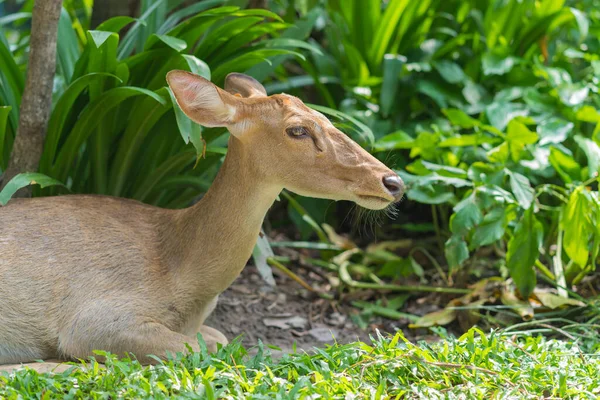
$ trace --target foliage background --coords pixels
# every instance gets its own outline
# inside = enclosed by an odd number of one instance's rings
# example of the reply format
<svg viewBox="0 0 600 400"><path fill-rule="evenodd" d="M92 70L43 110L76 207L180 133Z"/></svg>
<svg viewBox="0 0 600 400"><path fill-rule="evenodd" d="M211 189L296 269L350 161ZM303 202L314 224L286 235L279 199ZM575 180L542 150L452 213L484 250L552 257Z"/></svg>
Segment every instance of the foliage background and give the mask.
<svg viewBox="0 0 600 400"><path fill-rule="evenodd" d="M483 278L502 277L502 294L460 300L474 305L483 300L531 306L532 301L553 309L537 281L555 288L551 302L558 307L580 298L579 288L594 278L600 240L600 201L596 185L600 164L599 60L600 16L598 1L524 0L415 1L401 0L272 0L268 9L246 9L247 2L222 0L141 2L138 17L119 16L90 29L91 1L65 1L59 27L58 66L49 131L38 172L62 182L69 192L106 194L133 198L154 205L176 208L191 205L210 185L226 151L227 132L216 129L204 129L188 120L176 106L163 78L170 69L186 69L221 83L228 72L245 72L264 82L270 94L283 91L297 95L324 112L365 148L397 170L408 185L407 200L400 205L397 219L368 214L367 220L382 218L382 223L362 230L347 217L351 206L298 197L286 192L269 217L269 231L284 231L289 240L271 246L301 248L304 260L339 277L334 288L340 292L374 288L402 292L412 285L425 292L439 286L462 288ZM28 53L28 22L33 1L25 1L16 13L0 15L0 158L0 171L6 168L15 135ZM400 309L406 297L395 297L380 304L392 312ZM64 187L56 186L33 191L36 196L66 193ZM256 253L271 255L270 244L260 241ZM417 325L443 323L447 315ZM255 261L266 271L265 256ZM348 232L354 243L337 235ZM296 229L285 229L291 220ZM376 238L383 243L368 246Z"/></svg>

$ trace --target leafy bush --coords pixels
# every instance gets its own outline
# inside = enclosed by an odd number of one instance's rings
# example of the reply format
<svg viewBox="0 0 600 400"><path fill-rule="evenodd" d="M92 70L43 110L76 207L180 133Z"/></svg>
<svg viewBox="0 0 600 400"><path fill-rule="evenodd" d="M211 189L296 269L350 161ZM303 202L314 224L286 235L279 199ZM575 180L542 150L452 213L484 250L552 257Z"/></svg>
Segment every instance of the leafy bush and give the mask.
<svg viewBox="0 0 600 400"><path fill-rule="evenodd" d="M167 2L155 2L143 12L142 19L137 21L128 17L115 17L79 38L67 11L62 12L59 30L58 73L55 100L39 171L66 184L72 192L106 194L133 198L149 203L172 207L183 207L210 185L217 165L225 151L224 130L209 130L205 132L181 113L166 87L165 75L171 69L186 69L221 84L228 72L245 71L268 60L273 60L263 70L271 68L290 56L304 58L294 50L302 47L311 49L301 39L310 32L310 20L304 30L284 24L277 15L265 10L242 10L232 6L211 8L224 2L220 0L206 0L170 13L164 8L161 15L155 15ZM5 168L18 121L18 106L23 87L23 73L5 43L1 43L0 52L6 61L2 78L4 93L0 93L0 104L5 104L0 113L0 139L1 168ZM177 124L184 141L167 133ZM121 41L117 32L130 25ZM55 193L62 189L52 188L47 193Z"/></svg>

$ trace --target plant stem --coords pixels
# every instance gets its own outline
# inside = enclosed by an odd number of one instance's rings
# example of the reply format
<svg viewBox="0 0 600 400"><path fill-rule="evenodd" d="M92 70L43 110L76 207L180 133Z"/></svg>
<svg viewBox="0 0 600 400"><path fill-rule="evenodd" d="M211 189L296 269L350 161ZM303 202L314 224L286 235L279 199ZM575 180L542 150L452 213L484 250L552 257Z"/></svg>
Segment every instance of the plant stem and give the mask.
<svg viewBox="0 0 600 400"><path fill-rule="evenodd" d="M282 272L296 282L301 286L311 292L317 293L321 297L327 299L333 299L333 296L326 293L320 292L313 288L300 277L296 274L290 270L284 265L273 257L270 257L266 259L267 263L276 268Z"/></svg>
<svg viewBox="0 0 600 400"><path fill-rule="evenodd" d="M436 233L436 237L441 254L444 254L444 244L441 235L441 229L439 223L439 219L437 209L435 205L432 205L431 208L432 212L432 216L434 228Z"/></svg>
<svg viewBox="0 0 600 400"><path fill-rule="evenodd" d="M555 275L543 264L538 260L535 261L535 266L547 277L552 280L555 281L556 279Z"/></svg>
<svg viewBox="0 0 600 400"><path fill-rule="evenodd" d="M454 294L466 294L471 293L471 290L467 289L428 286L416 285L404 286L406 285L384 284L380 284L364 282L361 282L353 280L348 271L348 262L344 262L339 265L339 275L341 280L348 286L353 288L364 289L384 290L406 292L430 292Z"/></svg>

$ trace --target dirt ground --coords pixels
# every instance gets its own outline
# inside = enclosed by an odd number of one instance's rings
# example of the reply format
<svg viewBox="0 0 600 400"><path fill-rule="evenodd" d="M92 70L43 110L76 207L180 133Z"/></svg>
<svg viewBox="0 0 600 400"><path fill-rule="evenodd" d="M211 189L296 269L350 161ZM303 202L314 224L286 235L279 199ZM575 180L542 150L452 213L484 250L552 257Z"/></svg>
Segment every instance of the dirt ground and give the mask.
<svg viewBox="0 0 600 400"><path fill-rule="evenodd" d="M369 342L369 335L375 335L377 329L382 333L393 333L400 328L408 338L415 339L430 339L426 336L417 336L420 332L408 329L408 320L393 321L381 318L371 320L367 329L362 329L352 321L351 315L359 311L345 304L320 298L286 277L276 276L277 287L267 286L259 276L255 268L249 265L231 287L220 296L216 309L206 322L207 325L218 329L230 339L243 335L243 343L248 347L255 346L260 338L263 343L279 347L282 351L272 350L274 356L292 351L294 342L297 350L311 351L313 347L319 347L336 342L343 344L359 340Z"/></svg>

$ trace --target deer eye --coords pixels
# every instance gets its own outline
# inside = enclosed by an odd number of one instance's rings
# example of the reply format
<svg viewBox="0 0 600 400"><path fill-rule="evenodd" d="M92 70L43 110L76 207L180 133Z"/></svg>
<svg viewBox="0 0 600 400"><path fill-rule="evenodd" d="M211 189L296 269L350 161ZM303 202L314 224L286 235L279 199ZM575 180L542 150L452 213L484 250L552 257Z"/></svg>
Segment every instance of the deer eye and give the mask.
<svg viewBox="0 0 600 400"><path fill-rule="evenodd" d="M291 137L297 138L308 137L310 136L307 128L301 126L297 126L295 127L290 127L286 129L286 133Z"/></svg>

